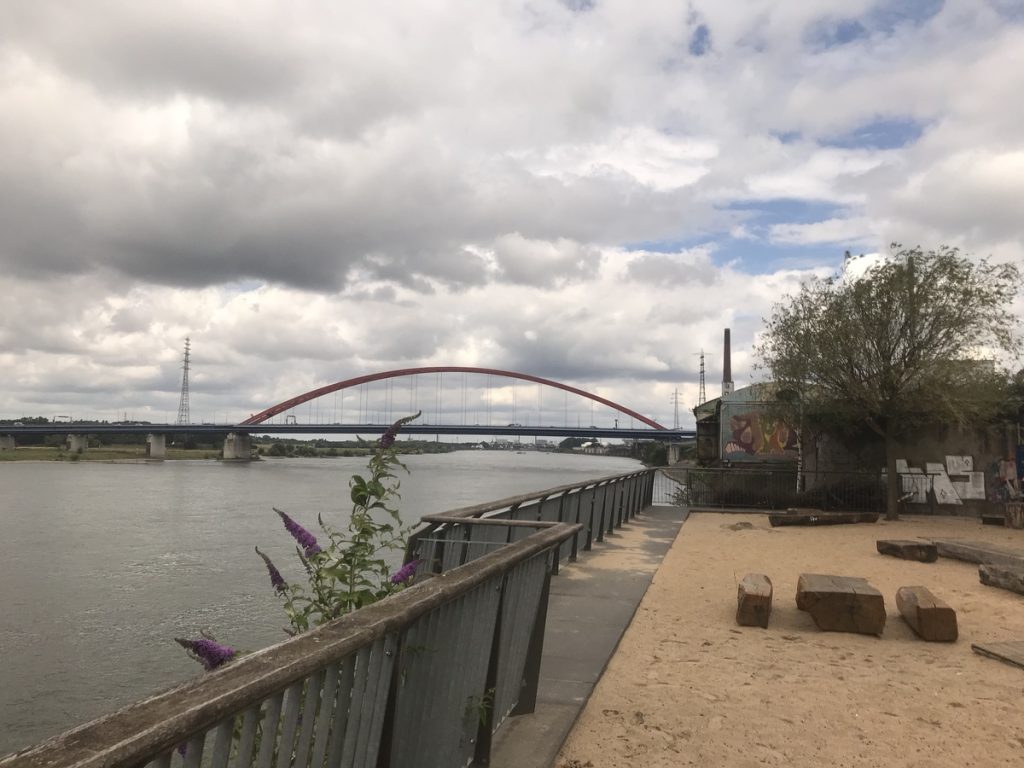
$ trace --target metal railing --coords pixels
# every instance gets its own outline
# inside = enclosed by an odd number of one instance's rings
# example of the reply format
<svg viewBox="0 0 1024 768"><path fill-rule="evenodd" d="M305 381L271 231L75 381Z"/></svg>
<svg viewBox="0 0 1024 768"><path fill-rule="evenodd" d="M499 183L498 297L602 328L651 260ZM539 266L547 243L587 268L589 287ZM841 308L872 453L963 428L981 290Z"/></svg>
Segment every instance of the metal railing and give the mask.
<svg viewBox="0 0 1024 768"><path fill-rule="evenodd" d="M410 539L409 556L420 560L418 583L377 603L234 662L177 687L0 760L0 768L225 768L450 767L488 764L492 735L508 716L534 711L550 581L560 559L574 557L649 505L654 471L645 470L427 517Z"/></svg>
<svg viewBox="0 0 1024 768"><path fill-rule="evenodd" d="M581 528L575 535L561 544L555 564L556 573L559 560L575 560L579 552L590 550L594 542L601 542L606 535L651 504L656 470L646 469L637 472L562 486L538 492L453 510L442 515L429 515L422 518L425 525L410 536L406 560L421 559L427 571L438 572L469 562L496 548L518 540L529 532L529 526L538 522L579 524ZM498 520L507 521L505 530L486 524Z"/></svg>
<svg viewBox="0 0 1024 768"><path fill-rule="evenodd" d="M882 511L885 504L885 488L880 474L861 472L818 472L804 476L801 490L797 490L797 475L794 469L760 469L730 467L692 468L662 468L658 473L664 476L655 482L663 496L670 494L674 503L695 508L735 508L776 510L794 507L806 507L827 510Z"/></svg>

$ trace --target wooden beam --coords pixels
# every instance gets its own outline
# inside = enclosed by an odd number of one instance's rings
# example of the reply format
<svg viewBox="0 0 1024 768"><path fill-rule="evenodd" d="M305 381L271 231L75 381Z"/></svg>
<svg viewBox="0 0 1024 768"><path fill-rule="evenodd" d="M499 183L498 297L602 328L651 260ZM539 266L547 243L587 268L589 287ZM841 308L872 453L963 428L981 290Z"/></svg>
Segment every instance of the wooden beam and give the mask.
<svg viewBox="0 0 1024 768"><path fill-rule="evenodd" d="M992 564L980 564L979 569L979 577L982 584L1008 590L1020 594L1024 594L1024 568L1015 568Z"/></svg>
<svg viewBox="0 0 1024 768"><path fill-rule="evenodd" d="M879 517L879 513L853 512L828 512L817 510L805 510L789 511L782 513L769 513L769 521L772 526L808 526L865 523L876 523Z"/></svg>
<svg viewBox="0 0 1024 768"><path fill-rule="evenodd" d="M739 582L738 589L736 621L740 626L758 626L767 629L772 608L773 587L769 578L764 574L752 573L747 575Z"/></svg>
<svg viewBox="0 0 1024 768"><path fill-rule="evenodd" d="M827 631L837 631L881 635L884 629L886 617L883 595L863 578L804 573L799 576L797 592L797 607L809 613L818 628Z"/></svg>
<svg viewBox="0 0 1024 768"><path fill-rule="evenodd" d="M936 539L935 542L939 556L957 559L979 564L984 563L1024 569L1024 552L1011 550L980 542L940 539Z"/></svg>
<svg viewBox="0 0 1024 768"><path fill-rule="evenodd" d="M929 563L934 562L938 559L938 552L935 544L927 542L908 540L889 540L884 539L875 541L878 553L903 559Z"/></svg>
<svg viewBox="0 0 1024 768"><path fill-rule="evenodd" d="M938 642L951 642L956 640L958 636L957 618L955 612L949 605L922 586L905 586L898 589L896 596L897 607L907 624L924 640Z"/></svg>
<svg viewBox="0 0 1024 768"><path fill-rule="evenodd" d="M978 654L999 660L1024 669L1024 641L1007 641L1005 642L994 642L982 644L972 644L971 649Z"/></svg>

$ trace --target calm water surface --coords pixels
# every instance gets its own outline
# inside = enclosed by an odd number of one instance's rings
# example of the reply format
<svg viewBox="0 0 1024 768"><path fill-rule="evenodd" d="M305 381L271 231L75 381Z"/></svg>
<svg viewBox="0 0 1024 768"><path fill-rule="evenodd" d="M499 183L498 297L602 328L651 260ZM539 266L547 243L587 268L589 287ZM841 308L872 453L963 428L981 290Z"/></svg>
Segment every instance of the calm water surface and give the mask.
<svg viewBox="0 0 1024 768"><path fill-rule="evenodd" d="M365 459L332 459L271 459L247 465L225 465L215 462L168 462L163 464L3 463L0 471L0 755L34 743L196 674L199 669L171 640L176 636L195 637L202 628L234 646L252 650L282 639L285 621L254 546L268 553L287 577L297 576L293 545L271 506L283 509L312 529L319 513L343 526L348 505L347 478L365 467ZM465 451L447 454L404 457L412 474L402 478L402 515L407 522L427 514L590 478L631 471L641 466L630 459L560 454Z"/></svg>

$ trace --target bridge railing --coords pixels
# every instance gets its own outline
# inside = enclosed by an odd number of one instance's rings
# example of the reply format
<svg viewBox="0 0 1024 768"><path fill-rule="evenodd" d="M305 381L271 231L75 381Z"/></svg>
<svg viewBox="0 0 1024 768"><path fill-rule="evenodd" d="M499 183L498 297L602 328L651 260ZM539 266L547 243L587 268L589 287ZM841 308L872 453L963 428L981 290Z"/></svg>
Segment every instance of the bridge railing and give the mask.
<svg viewBox="0 0 1024 768"><path fill-rule="evenodd" d="M243 657L211 673L0 760L0 768L284 768L480 766L488 762L492 735L507 716L534 711L550 580L561 559L574 557L639 512L650 501L651 470L567 486L426 518L409 543L412 555L421 559L419 582L384 600L271 647Z"/></svg>

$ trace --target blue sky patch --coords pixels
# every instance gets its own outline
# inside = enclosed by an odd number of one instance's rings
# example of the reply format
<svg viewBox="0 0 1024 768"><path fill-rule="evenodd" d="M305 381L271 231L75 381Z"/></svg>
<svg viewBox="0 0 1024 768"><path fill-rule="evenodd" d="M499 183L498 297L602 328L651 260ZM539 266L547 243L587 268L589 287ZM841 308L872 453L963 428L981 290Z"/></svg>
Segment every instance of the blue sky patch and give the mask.
<svg viewBox="0 0 1024 768"><path fill-rule="evenodd" d="M715 242L717 247L713 255L714 262L718 264L733 262L736 268L748 274L770 274L782 269L805 269L825 265L837 269L842 263L844 251L842 247L817 244L810 245L788 244L775 245L762 240L750 240L727 237Z"/></svg>
<svg viewBox="0 0 1024 768"><path fill-rule="evenodd" d="M767 226L772 224L787 223L802 224L811 223L841 216L844 209L833 203L793 198L778 198L774 199L736 201L726 206L725 210L745 212L744 220L748 226Z"/></svg>
<svg viewBox="0 0 1024 768"><path fill-rule="evenodd" d="M889 0L877 4L867 16L866 21L871 30L880 32L887 35L892 34L899 26L907 24L918 25L925 23L941 11L946 0Z"/></svg>
<svg viewBox="0 0 1024 768"><path fill-rule="evenodd" d="M894 149L906 146L915 142L924 134L924 124L911 118L903 117L899 118L880 118L864 124L845 134L819 141L822 146L852 148Z"/></svg>
<svg viewBox="0 0 1024 768"><path fill-rule="evenodd" d="M808 224L845 216L849 213L845 208L831 203L791 198L774 199L739 201L729 204L722 209L743 225L749 237L733 237L726 232L706 233L688 238L671 239L625 244L626 249L670 253L702 246L710 247L713 262L720 265L732 262L742 271L752 274L766 274L783 268L806 268L824 264L837 267L842 261L844 248L838 245L773 243L768 238L772 224Z"/></svg>
<svg viewBox="0 0 1024 768"><path fill-rule="evenodd" d="M844 45L869 36L867 28L859 21L855 19L844 19L837 21L831 21L813 26L808 34L808 41L815 49L828 49Z"/></svg>
<svg viewBox="0 0 1024 768"><path fill-rule="evenodd" d="M710 50L711 46L710 30L706 24L700 24L695 30L691 38L689 45L689 50L692 55L697 56L702 56Z"/></svg>

